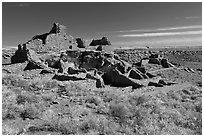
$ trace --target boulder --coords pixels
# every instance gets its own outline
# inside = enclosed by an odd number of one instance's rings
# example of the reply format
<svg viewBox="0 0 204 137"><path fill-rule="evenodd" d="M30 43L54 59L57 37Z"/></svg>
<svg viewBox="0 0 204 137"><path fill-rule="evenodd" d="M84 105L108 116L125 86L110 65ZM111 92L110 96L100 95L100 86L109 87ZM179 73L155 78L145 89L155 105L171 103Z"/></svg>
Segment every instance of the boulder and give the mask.
<svg viewBox="0 0 204 137"><path fill-rule="evenodd" d="M144 79L148 79L149 77L145 74L140 74L142 75Z"/></svg>
<svg viewBox="0 0 204 137"><path fill-rule="evenodd" d="M105 86L102 78L95 70L94 75L90 73L87 73L86 78L94 80L96 80L96 87L99 88L104 88Z"/></svg>
<svg viewBox="0 0 204 137"><path fill-rule="evenodd" d="M72 62L66 61L62 61L64 60L60 59L60 67L58 71L60 73L69 73L73 74L76 73L75 68L75 64Z"/></svg>
<svg viewBox="0 0 204 137"><path fill-rule="evenodd" d="M139 62L133 63L133 66L136 66L141 67L142 65L142 60Z"/></svg>
<svg viewBox="0 0 204 137"><path fill-rule="evenodd" d="M148 63L153 64L161 65L161 61L160 63L159 59L155 58L150 58Z"/></svg>
<svg viewBox="0 0 204 137"><path fill-rule="evenodd" d="M144 78L140 73L135 70L130 70L128 77L135 79L142 80L140 79L144 79Z"/></svg>
<svg viewBox="0 0 204 137"><path fill-rule="evenodd" d="M102 45L99 45L96 50L97 51L102 51L103 49Z"/></svg>
<svg viewBox="0 0 204 137"><path fill-rule="evenodd" d="M40 56L39 58L48 64L48 67L59 69L60 67L60 54L54 53L50 53L52 54L45 54Z"/></svg>
<svg viewBox="0 0 204 137"><path fill-rule="evenodd" d="M159 58L159 55L156 53L151 53L149 57L150 58Z"/></svg>
<svg viewBox="0 0 204 137"><path fill-rule="evenodd" d="M148 72L145 74L150 78L156 77L156 76Z"/></svg>
<svg viewBox="0 0 204 137"><path fill-rule="evenodd" d="M36 52L30 49L25 50L27 51L27 57L28 63L24 70L39 69L43 69L48 68L48 65L41 61Z"/></svg>
<svg viewBox="0 0 204 137"><path fill-rule="evenodd" d="M107 37L102 37L102 39L94 40L93 39L89 46L93 46L102 45L111 45L110 41L108 41Z"/></svg>
<svg viewBox="0 0 204 137"><path fill-rule="evenodd" d="M85 48L86 46L85 45L85 41L80 38L76 38L77 47L80 48Z"/></svg>
<svg viewBox="0 0 204 137"><path fill-rule="evenodd" d="M167 85L169 84L165 81L161 79L161 81L160 79L158 83L163 85Z"/></svg>
<svg viewBox="0 0 204 137"><path fill-rule="evenodd" d="M145 66L144 65L148 64L149 60L147 59L142 59L141 62L141 66Z"/></svg>
<svg viewBox="0 0 204 137"><path fill-rule="evenodd" d="M162 84L153 82L149 82L148 86L160 87L164 87L163 86Z"/></svg>
<svg viewBox="0 0 204 137"><path fill-rule="evenodd" d="M146 72L146 71L145 67L136 67L138 71L139 70L141 73L145 74Z"/></svg>
<svg viewBox="0 0 204 137"><path fill-rule="evenodd" d="M42 74L51 74L55 72L54 70L50 69L44 69L39 73Z"/></svg>
<svg viewBox="0 0 204 137"><path fill-rule="evenodd" d="M68 69L67 73L70 74L79 74L79 71L78 70L73 68L74 67L68 67Z"/></svg>
<svg viewBox="0 0 204 137"><path fill-rule="evenodd" d="M102 76L103 80L106 85L109 85L117 87L123 87L132 86L133 89L139 88L143 86L135 82L134 81L133 79L129 78L121 73L116 69L111 69L110 71L103 74Z"/></svg>
<svg viewBox="0 0 204 137"><path fill-rule="evenodd" d="M52 79L55 79L61 81L73 81L84 80L86 79L82 77L72 76L74 75L60 74L55 74Z"/></svg>
<svg viewBox="0 0 204 137"><path fill-rule="evenodd" d="M24 69L25 70L39 69L44 69L48 67L41 62L31 62L29 61L27 65Z"/></svg>
<svg viewBox="0 0 204 137"><path fill-rule="evenodd" d="M162 59L161 62L162 67L167 68L172 67L176 67L174 65L169 62L168 63L168 59Z"/></svg>

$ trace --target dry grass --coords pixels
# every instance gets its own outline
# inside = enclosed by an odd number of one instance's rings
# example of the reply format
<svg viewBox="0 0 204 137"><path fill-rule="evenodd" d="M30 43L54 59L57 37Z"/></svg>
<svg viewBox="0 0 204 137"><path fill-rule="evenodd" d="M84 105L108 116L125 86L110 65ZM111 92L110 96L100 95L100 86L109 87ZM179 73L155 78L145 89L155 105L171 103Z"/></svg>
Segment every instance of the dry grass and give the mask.
<svg viewBox="0 0 204 137"><path fill-rule="evenodd" d="M116 135L120 135L124 134L129 135L145 135L149 134L153 135L166 134L202 134L202 100L201 91L196 87L191 87L165 93L158 92L157 94L147 96L144 94L139 94L132 92L112 89L94 90L85 89L80 85L70 82L63 85L54 80L47 80L39 82L35 81L27 81L15 76L3 77L3 88L2 93L3 99L2 104L3 134L19 134L16 130L6 124L6 121L16 121L20 119L28 123L24 134L32 134L43 131L62 134L73 134ZM64 98L60 95L67 96ZM52 102L58 102L55 104Z"/></svg>

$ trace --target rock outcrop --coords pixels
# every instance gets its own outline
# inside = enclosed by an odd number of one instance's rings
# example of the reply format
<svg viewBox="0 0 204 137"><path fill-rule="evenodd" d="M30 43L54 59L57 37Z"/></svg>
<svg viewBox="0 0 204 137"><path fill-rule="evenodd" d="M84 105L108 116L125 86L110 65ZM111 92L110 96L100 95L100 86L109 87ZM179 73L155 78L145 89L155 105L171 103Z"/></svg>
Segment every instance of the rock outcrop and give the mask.
<svg viewBox="0 0 204 137"><path fill-rule="evenodd" d="M108 41L107 37L102 37L102 39L94 40L93 39L89 46L93 46L102 45L111 45L110 41Z"/></svg>

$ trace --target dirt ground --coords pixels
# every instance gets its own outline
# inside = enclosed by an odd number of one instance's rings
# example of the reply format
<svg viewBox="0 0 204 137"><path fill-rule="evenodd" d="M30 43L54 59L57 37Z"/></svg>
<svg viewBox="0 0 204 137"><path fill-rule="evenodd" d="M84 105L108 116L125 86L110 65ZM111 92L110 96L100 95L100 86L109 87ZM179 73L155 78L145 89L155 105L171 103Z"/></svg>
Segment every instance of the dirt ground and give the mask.
<svg viewBox="0 0 204 137"><path fill-rule="evenodd" d="M154 87L148 86L137 89L133 89L130 87L121 88L113 87L107 85L103 88L99 89L95 87L95 81L90 79L75 81L68 81L62 82L51 79L55 74L40 74L40 69L24 71L26 63L10 64L2 65L2 134L36 135L51 134L57 135L60 134L78 134L82 135L86 134L99 135L103 134L120 135L138 135L159 134L163 135L168 134L182 135L197 134L202 134L202 49L200 48L179 48L143 49L146 53L150 50L154 52L163 52L165 57L176 67L170 68L161 68L159 65L147 64L145 66L149 72L166 80L175 84L170 86L158 87ZM137 62L134 53L136 51L129 50L119 54L121 58L132 63ZM187 71L189 67L193 71ZM129 58L127 60L127 53Z"/></svg>

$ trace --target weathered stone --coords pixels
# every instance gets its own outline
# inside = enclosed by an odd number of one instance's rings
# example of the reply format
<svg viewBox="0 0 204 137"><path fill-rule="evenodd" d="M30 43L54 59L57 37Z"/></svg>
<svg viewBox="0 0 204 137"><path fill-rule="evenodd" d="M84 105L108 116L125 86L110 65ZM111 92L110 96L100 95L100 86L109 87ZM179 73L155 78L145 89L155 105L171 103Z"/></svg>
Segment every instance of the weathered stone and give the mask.
<svg viewBox="0 0 204 137"><path fill-rule="evenodd" d="M94 40L92 40L91 44L90 42L90 46L103 45L111 45L110 41L108 41L107 37L102 37L102 39Z"/></svg>
<svg viewBox="0 0 204 137"><path fill-rule="evenodd" d="M76 65L72 62L66 61L65 63L61 58L60 61L60 67L58 72L61 73L68 73L68 70L69 69L69 74L70 73L72 73L73 75L74 71L73 73L75 66ZM71 68L73 69L70 69L69 68Z"/></svg>
<svg viewBox="0 0 204 137"><path fill-rule="evenodd" d="M130 70L128 77L135 79L139 79L140 80L145 78L138 72L135 71L137 70Z"/></svg>
<svg viewBox="0 0 204 137"><path fill-rule="evenodd" d="M82 77L79 77L71 75L59 74L55 74L52 79L55 79L61 81L71 81L69 80L73 81L84 80L86 79Z"/></svg>
<svg viewBox="0 0 204 137"><path fill-rule="evenodd" d="M26 67L23 69L26 70L39 69L43 69L47 68L47 66L41 62L36 62L28 61L28 63Z"/></svg>
<svg viewBox="0 0 204 137"><path fill-rule="evenodd" d="M96 80L96 87L99 88L104 88L105 87L102 77L98 74L97 73L95 70L94 75L90 74L92 73L87 73L86 78Z"/></svg>
<svg viewBox="0 0 204 137"><path fill-rule="evenodd" d="M145 74L150 78L156 77L156 76L148 72Z"/></svg>
<svg viewBox="0 0 204 137"><path fill-rule="evenodd" d="M76 38L77 47L80 48L85 48L86 46L85 45L85 41L80 38Z"/></svg>
<svg viewBox="0 0 204 137"><path fill-rule="evenodd" d="M161 79L161 81L160 79L158 83L163 85L167 85L169 84L165 81Z"/></svg>
<svg viewBox="0 0 204 137"><path fill-rule="evenodd" d="M51 74L55 72L54 70L48 69L44 69L39 73L42 74Z"/></svg>
<svg viewBox="0 0 204 137"><path fill-rule="evenodd" d="M41 55L39 58L45 62L46 64L47 62L48 67L55 68L57 69L60 68L60 54L54 53L49 54Z"/></svg>
<svg viewBox="0 0 204 137"><path fill-rule="evenodd" d="M160 63L159 59L155 58L150 58L148 63L153 64L161 65L161 61Z"/></svg>
<svg viewBox="0 0 204 137"><path fill-rule="evenodd" d="M146 71L145 67L136 67L141 73L145 74L146 72Z"/></svg>
<svg viewBox="0 0 204 137"><path fill-rule="evenodd" d="M49 33L45 33L41 35L37 35L35 36L30 40L26 43L25 42L26 47L31 49L37 52L38 54L38 52L43 53L41 52L58 51L65 50L69 49L69 47L74 45L77 46L76 41L72 36L66 34L65 31L66 26L61 25L58 23L54 23L52 28L50 32Z"/></svg>
<svg viewBox="0 0 204 137"><path fill-rule="evenodd" d="M116 69L111 69L110 71L103 74L102 77L104 81L105 84L108 85L119 87L123 87L132 86L133 89L139 88L143 86L135 82L126 76L121 73Z"/></svg>
<svg viewBox="0 0 204 137"><path fill-rule="evenodd" d="M149 77L145 74L140 74L142 75L144 79L148 79Z"/></svg>
<svg viewBox="0 0 204 137"><path fill-rule="evenodd" d="M97 51L102 51L103 49L102 45L99 45L96 50Z"/></svg>
<svg viewBox="0 0 204 137"><path fill-rule="evenodd" d="M36 53L36 52L30 49L25 50L27 51L27 57L28 63L24 70L39 69L44 69L48 67L45 63L42 62Z"/></svg>
<svg viewBox="0 0 204 137"><path fill-rule="evenodd" d="M163 85L159 83L151 82L149 82L148 86L163 87Z"/></svg>
<svg viewBox="0 0 204 137"><path fill-rule="evenodd" d="M22 63L28 60L27 50L22 48L22 45L19 44L18 47L18 49L15 53L11 58L11 63Z"/></svg>
<svg viewBox="0 0 204 137"><path fill-rule="evenodd" d="M176 67L174 65L169 62L168 63L168 59L162 59L161 62L162 67L167 68L172 67Z"/></svg>
<svg viewBox="0 0 204 137"><path fill-rule="evenodd" d="M151 58L159 58L159 55L156 53L150 53L152 54L148 57Z"/></svg>

